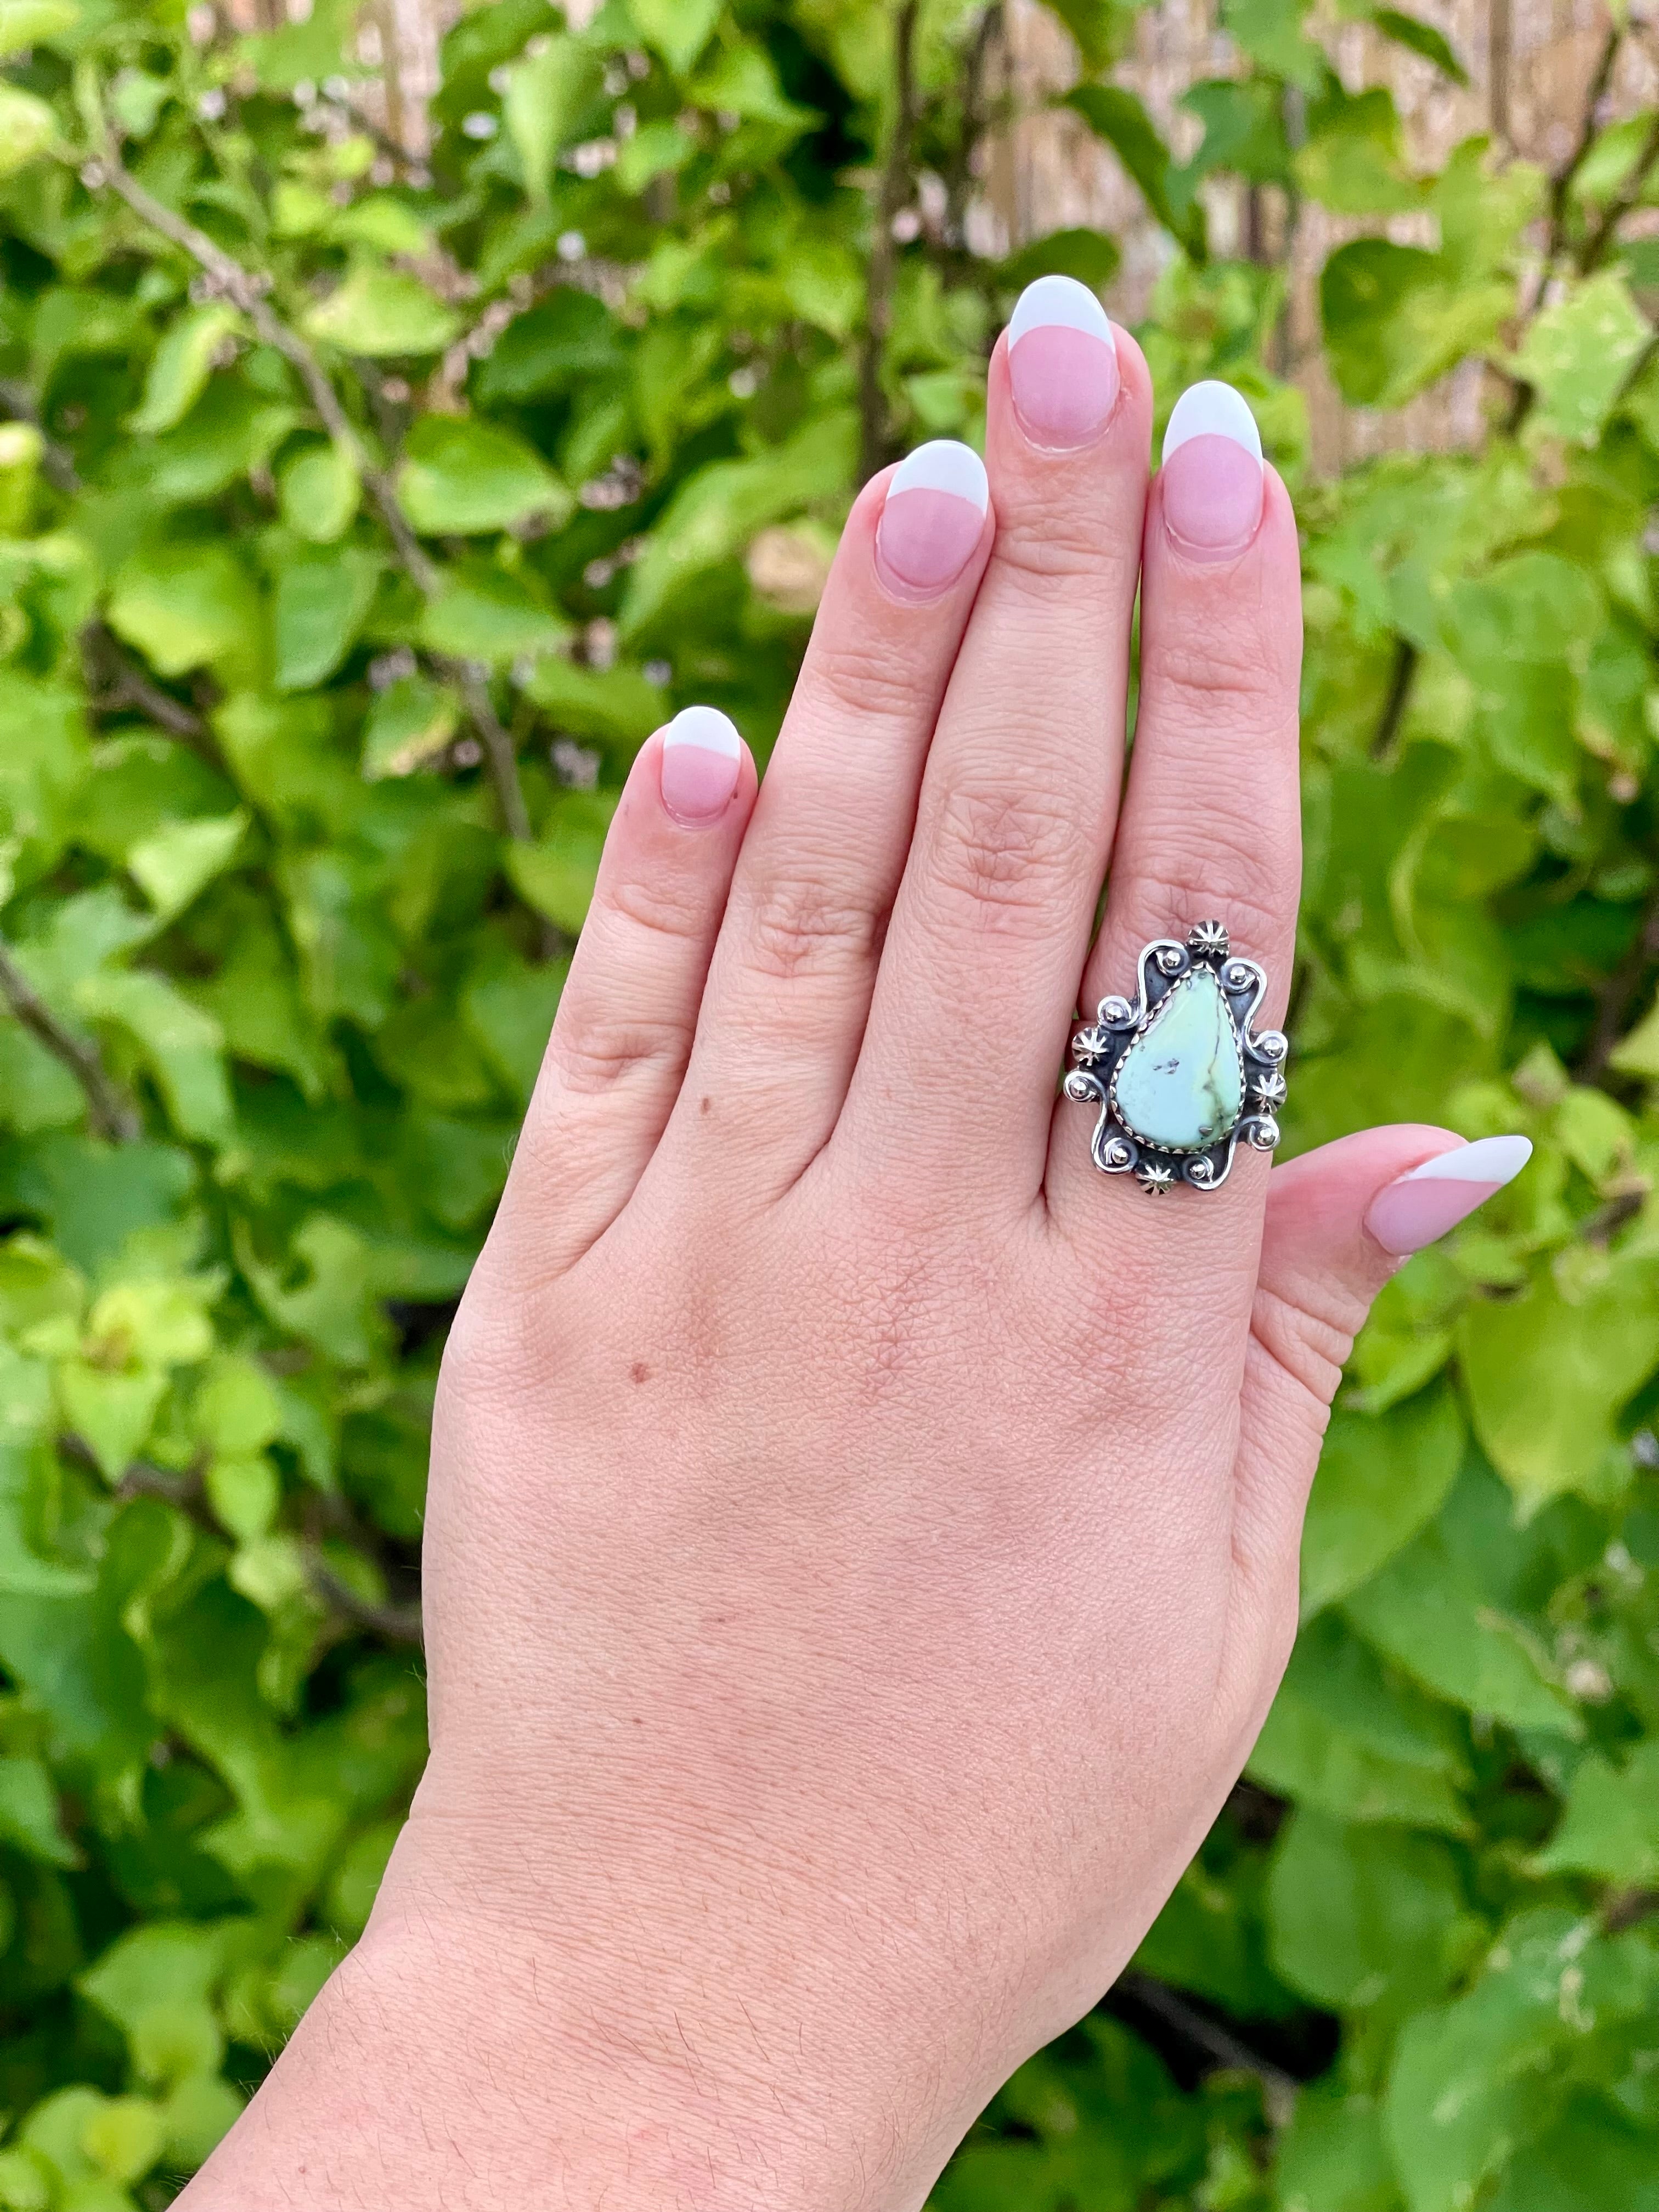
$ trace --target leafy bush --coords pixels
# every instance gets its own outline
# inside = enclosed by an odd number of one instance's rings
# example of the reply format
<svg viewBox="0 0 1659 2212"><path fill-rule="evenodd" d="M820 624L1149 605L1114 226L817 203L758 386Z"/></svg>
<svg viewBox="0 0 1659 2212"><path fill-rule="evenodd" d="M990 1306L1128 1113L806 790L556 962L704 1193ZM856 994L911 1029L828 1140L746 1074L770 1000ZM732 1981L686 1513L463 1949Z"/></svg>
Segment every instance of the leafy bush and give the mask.
<svg viewBox="0 0 1659 2212"><path fill-rule="evenodd" d="M578 36L541 0L493 0L449 34L429 172L379 144L350 106L343 0L288 28L233 41L174 0L0 0L0 2207L160 2206L218 2136L364 1917L423 1751L415 1580L429 1407L444 1328L498 1193L622 775L647 732L689 699L719 701L763 749L777 728L832 537L859 474L924 434L975 434L988 343L1021 283L1048 267L1107 281L1111 241L1066 232L1000 263L971 248L975 149L996 114L987 9L951 0L615 0ZM1531 1174L1385 1292L1336 1414L1308 1529L1305 1634L1244 1784L1109 2004L1006 2089L939 2187L945 2212L1598 2212L1659 2206L1659 1266L1655 753L1655 574L1646 533L1659 476L1654 116L1599 127L1553 179L1472 142L1416 176L1389 94L1346 90L1290 0L1231 0L1238 75L1191 88L1203 144L1182 164L1109 71L1131 18L1106 0L1065 0L1086 71L1071 105L1117 152L1172 242L1144 337L1164 404L1202 374L1237 382L1299 494L1307 548L1307 870L1294 1144L1395 1115L1535 1136ZM1281 380L1283 273L1207 251L1216 182L1233 176L1293 215L1304 197L1370 228L1322 271L1325 354L1348 399L1394 407L1462 361L1485 361L1493 432L1480 454L1382 459L1334 485L1306 477L1303 402ZM1376 27L1449 73L1456 58L1425 25L1378 9ZM1431 246L1379 234L1413 210Z"/></svg>

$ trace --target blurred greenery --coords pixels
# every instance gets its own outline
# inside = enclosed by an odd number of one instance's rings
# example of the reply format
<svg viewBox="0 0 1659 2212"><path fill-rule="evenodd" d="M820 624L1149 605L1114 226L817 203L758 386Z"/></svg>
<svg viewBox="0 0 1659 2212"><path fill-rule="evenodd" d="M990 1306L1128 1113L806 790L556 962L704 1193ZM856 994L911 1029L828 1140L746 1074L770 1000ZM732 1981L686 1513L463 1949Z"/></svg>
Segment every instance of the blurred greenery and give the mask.
<svg viewBox="0 0 1659 2212"><path fill-rule="evenodd" d="M429 1408L444 1330L497 1196L622 775L650 729L693 698L726 706L763 754L779 724L835 533L860 474L925 435L979 435L988 347L1021 284L1046 268L1108 282L1116 246L1085 230L986 253L979 154L1003 114L983 0L614 0L579 34L544 0L492 0L447 35L429 163L379 142L353 106L346 0L252 38L175 0L0 0L0 2208L119 2212L164 2204L221 2133L363 1920L423 1753L416 1572ZM1295 0L1227 0L1232 70L1184 95L1202 140L1182 161L1114 75L1134 12L1112 0L1055 0L1082 58L1073 113L1115 149L1169 244L1143 337L1163 406L1200 374L1238 384L1298 496L1305 539L1307 880L1290 1143L1306 1146L1384 1116L1533 1134L1533 1170L1460 1236L1402 1271L1355 1352L1312 1505L1303 1639L1249 1774L1119 1990L1000 2096L938 2189L940 2212L1655 2212L1659 2206L1659 1039L1653 505L1659 484L1658 122L1600 120L1553 178L1472 141L1420 175L1387 91L1347 89ZM1327 364L1346 400L1389 409L1471 362L1491 420L1480 453L1388 458L1319 482L1286 362L1285 270L1215 252L1224 196L1243 189L1285 228L1310 203L1346 219L1318 284ZM1444 38L1407 14L1347 0L1342 11L1456 76Z"/></svg>

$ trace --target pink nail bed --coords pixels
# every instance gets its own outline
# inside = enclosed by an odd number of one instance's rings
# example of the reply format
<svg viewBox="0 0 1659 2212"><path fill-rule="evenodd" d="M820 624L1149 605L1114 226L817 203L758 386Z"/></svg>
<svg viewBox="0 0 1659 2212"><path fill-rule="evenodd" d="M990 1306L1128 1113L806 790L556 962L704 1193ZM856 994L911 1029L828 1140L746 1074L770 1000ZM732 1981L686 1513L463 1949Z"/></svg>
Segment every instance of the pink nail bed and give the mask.
<svg viewBox="0 0 1659 2212"><path fill-rule="evenodd" d="M1200 559L1218 559L1241 551L1255 535L1263 510L1264 483L1260 433L1246 401L1231 386L1207 380L1192 386L1179 398L1170 419L1163 449L1161 491L1164 526L1184 551Z"/></svg>
<svg viewBox="0 0 1659 2212"><path fill-rule="evenodd" d="M1374 1200L1366 1218L1366 1229L1385 1250L1403 1257L1438 1240L1516 1178L1529 1161L1533 1149L1530 1140L1521 1135L1504 1135L1480 1140L1434 1157L1385 1188Z"/></svg>
<svg viewBox="0 0 1659 2212"><path fill-rule="evenodd" d="M937 599L960 577L980 544L989 503L988 481L983 462L970 447L954 441L933 441L918 448L901 464L890 479L876 537L875 558L883 582L899 598L916 601Z"/></svg>
<svg viewBox="0 0 1659 2212"><path fill-rule="evenodd" d="M720 711L703 705L684 708L664 731L660 755L660 790L666 811L684 824L708 823L721 815L735 793L741 769L742 743L735 725Z"/></svg>
<svg viewBox="0 0 1659 2212"><path fill-rule="evenodd" d="M1028 286L1017 304L1007 331L1009 374L1015 412L1031 441L1050 450L1074 450L1091 442L1105 427L1115 405L1121 381L1115 344L1109 319L1096 295L1074 278L1048 275Z"/></svg>

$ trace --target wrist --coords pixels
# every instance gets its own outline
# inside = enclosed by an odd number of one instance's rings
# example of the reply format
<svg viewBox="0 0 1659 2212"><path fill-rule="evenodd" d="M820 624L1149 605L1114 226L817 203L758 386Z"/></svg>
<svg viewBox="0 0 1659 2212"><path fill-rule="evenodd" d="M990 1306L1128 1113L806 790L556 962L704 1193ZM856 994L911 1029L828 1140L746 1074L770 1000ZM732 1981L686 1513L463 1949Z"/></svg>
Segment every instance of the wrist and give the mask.
<svg viewBox="0 0 1659 2212"><path fill-rule="evenodd" d="M975 2106L942 2098L939 2082L900 2082L890 2055L904 2039L881 2029L872 2002L848 2002L860 1960L811 1964L811 1951L778 1960L707 1915L695 1936L666 1904L629 1889L619 1914L579 1910L555 1928L541 1905L476 1883L463 1891L405 1852L363 1941L318 1999L247 2115L186 2196L188 2212L331 2212L367 2205L423 2212L471 2200L593 2212L618 2203L662 2212L914 2212Z"/></svg>

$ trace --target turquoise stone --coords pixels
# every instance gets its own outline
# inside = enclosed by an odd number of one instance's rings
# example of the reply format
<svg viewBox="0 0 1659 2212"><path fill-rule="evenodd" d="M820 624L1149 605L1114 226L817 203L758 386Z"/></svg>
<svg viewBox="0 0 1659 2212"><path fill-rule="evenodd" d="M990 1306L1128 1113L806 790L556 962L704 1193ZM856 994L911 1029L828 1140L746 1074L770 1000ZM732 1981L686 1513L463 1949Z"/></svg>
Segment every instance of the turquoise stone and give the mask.
<svg viewBox="0 0 1659 2212"><path fill-rule="evenodd" d="M1215 975L1208 968L1197 968L1169 994L1148 1027L1131 1045L1117 1068L1113 1091L1117 1115L1132 1134L1155 1146L1182 1153L1204 1150L1224 1139L1239 1120L1243 1103L1243 1069L1234 1024Z"/></svg>

